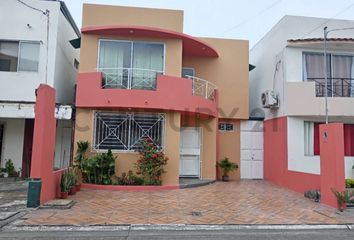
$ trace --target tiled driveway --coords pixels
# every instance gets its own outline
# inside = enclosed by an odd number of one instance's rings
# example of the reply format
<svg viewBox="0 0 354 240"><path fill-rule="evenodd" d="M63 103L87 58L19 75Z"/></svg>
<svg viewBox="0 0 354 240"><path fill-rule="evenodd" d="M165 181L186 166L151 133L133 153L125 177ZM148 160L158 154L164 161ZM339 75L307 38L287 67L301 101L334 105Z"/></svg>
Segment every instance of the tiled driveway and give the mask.
<svg viewBox="0 0 354 240"><path fill-rule="evenodd" d="M299 194L271 184L264 181L241 181L227 183L219 182L207 186L195 188L154 192L110 191L88 190L82 190L71 198L78 202L73 208L68 210L56 210L40 209L27 215L22 224L34 225L38 224L49 225L64 225L73 224L77 225L112 224L321 224L354 223L354 212L348 212L338 215L334 209L313 202L303 197ZM193 216L192 212L196 212Z"/></svg>

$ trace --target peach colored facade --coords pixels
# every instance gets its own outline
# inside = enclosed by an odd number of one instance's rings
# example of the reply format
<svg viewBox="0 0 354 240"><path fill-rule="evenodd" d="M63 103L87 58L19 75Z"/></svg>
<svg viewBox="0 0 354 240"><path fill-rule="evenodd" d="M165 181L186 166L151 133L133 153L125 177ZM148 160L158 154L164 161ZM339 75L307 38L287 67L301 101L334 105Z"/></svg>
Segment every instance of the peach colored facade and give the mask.
<svg viewBox="0 0 354 240"><path fill-rule="evenodd" d="M75 142L82 140L89 141L91 145L91 155L100 150L95 148L93 143L97 137L95 114L101 112L113 114L120 113L158 113L164 115L163 148L169 159L163 179L163 185L169 186L178 185L181 172L181 146L183 141L187 141L182 135L183 129L189 127L199 132L200 145L198 173L196 177L213 180L217 178L217 161L226 156L232 161L240 165L240 120L248 119L248 41L240 40L201 38L197 38L183 34L183 12L181 11L84 4L83 11L83 24L81 42L80 66L77 87L76 104L77 108L76 119ZM129 41L149 43L160 43L164 45L163 66L163 72L156 75L156 89L146 89L104 88L102 84L106 75L97 69L99 65L99 43L101 39L112 41ZM134 169L134 164L138 158L138 154L133 151L116 150L112 152L117 155L116 168L117 175ZM219 119L235 124L233 132L218 132ZM189 79L182 76L182 68L193 68L195 78ZM231 179L240 179L239 169L231 175ZM203 87L203 95L199 92ZM202 88L197 89L199 83Z"/></svg>

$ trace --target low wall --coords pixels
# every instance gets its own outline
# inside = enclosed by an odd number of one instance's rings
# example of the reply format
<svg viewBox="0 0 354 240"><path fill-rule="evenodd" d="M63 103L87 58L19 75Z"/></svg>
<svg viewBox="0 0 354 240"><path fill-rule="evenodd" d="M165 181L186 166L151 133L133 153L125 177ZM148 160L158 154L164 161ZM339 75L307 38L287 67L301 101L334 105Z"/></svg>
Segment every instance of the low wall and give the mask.
<svg viewBox="0 0 354 240"><path fill-rule="evenodd" d="M320 189L320 175L291 171L288 170L288 152L287 129L287 117L282 117L273 119L264 121L264 178L271 182L298 192L302 194L307 190L314 189Z"/></svg>

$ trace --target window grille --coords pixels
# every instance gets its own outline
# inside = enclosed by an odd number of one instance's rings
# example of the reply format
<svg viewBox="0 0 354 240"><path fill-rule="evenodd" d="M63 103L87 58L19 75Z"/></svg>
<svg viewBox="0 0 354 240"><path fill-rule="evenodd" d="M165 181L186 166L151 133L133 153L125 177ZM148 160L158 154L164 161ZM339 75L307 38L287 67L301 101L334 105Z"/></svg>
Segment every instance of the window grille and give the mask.
<svg viewBox="0 0 354 240"><path fill-rule="evenodd" d="M95 114L94 149L99 150L106 150L135 151L141 149L141 140L146 139L150 139L159 148L163 148L163 136L164 132L165 116L164 114L128 113L119 113L97 112Z"/></svg>

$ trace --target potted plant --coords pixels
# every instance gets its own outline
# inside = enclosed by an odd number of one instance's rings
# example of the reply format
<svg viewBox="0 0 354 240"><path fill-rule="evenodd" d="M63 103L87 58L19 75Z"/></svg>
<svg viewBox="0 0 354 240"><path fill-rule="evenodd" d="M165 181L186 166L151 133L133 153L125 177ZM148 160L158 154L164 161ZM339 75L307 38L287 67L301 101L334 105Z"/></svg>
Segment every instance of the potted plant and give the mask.
<svg viewBox="0 0 354 240"><path fill-rule="evenodd" d="M61 199L67 199L69 190L70 188L70 181L69 177L70 179L69 173L68 171L64 171L61 176L60 187L61 191L60 196Z"/></svg>
<svg viewBox="0 0 354 240"><path fill-rule="evenodd" d="M80 191L81 187L81 183L80 179L81 180L80 178L81 172L79 168L78 167L74 167L73 171L75 178L76 182L75 186L76 190L76 192Z"/></svg>
<svg viewBox="0 0 354 240"><path fill-rule="evenodd" d="M346 208L347 192L345 191L338 191L335 189L331 188L332 193L334 194L337 200L337 207L339 211L344 212L342 211Z"/></svg>
<svg viewBox="0 0 354 240"><path fill-rule="evenodd" d="M223 172L222 181L226 181L225 182L229 181L229 177L228 174L233 171L237 169L238 169L238 165L235 163L229 161L229 158L225 157L225 158L221 160L218 164L220 168L221 168Z"/></svg>
<svg viewBox="0 0 354 240"><path fill-rule="evenodd" d="M69 172L69 180L70 184L69 195L75 195L76 193L76 184L77 180L75 175L72 169L71 169L67 172Z"/></svg>

